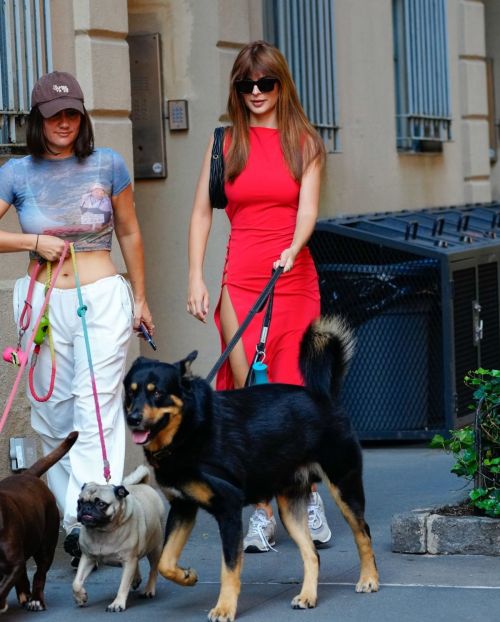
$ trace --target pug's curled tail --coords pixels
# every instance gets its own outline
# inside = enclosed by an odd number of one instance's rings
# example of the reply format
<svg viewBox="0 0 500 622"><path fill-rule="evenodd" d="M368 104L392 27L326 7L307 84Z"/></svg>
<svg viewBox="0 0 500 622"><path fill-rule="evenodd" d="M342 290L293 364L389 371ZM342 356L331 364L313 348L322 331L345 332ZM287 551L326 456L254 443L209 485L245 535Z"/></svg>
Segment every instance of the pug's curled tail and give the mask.
<svg viewBox="0 0 500 622"><path fill-rule="evenodd" d="M147 466L143 465L139 465L134 471L124 478L122 482L124 486L130 485L134 485L143 483L145 484L149 483L150 477L150 472Z"/></svg>
<svg viewBox="0 0 500 622"><path fill-rule="evenodd" d="M354 351L355 341L352 331L344 320L336 315L328 317L322 317L312 322L305 332L300 346L299 365L307 388L313 392L332 398L337 398Z"/></svg>
<svg viewBox="0 0 500 622"><path fill-rule="evenodd" d="M66 438L57 448L36 462L24 472L39 477L43 474L69 451L76 441L78 437L78 432L72 431Z"/></svg>

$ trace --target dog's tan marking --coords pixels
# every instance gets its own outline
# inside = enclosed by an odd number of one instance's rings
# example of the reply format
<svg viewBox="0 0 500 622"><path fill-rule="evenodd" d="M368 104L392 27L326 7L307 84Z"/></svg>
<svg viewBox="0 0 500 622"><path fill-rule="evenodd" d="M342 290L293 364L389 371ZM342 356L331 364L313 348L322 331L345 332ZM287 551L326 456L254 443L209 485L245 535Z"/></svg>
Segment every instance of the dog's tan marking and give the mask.
<svg viewBox="0 0 500 622"><path fill-rule="evenodd" d="M242 554L240 550L237 562L234 569L228 568L224 561L224 557L222 558L221 573L221 588L218 600L215 606L208 614L208 620L212 622L217 622L221 621L234 622L236 613L238 597L240 592L241 585Z"/></svg>
<svg viewBox="0 0 500 622"><path fill-rule="evenodd" d="M166 414L170 415L167 425L156 434L152 441L145 445L149 452L155 452L170 445L181 424L183 415L182 411L183 403L181 399L174 395L169 395L173 405L162 407L157 407L145 406L143 410L143 421L149 424L155 424Z"/></svg>
<svg viewBox="0 0 500 622"><path fill-rule="evenodd" d="M195 520L188 522L184 522L179 525L170 532L159 561L158 570L163 577L183 586L192 586L196 583L198 578L195 570L191 568L186 569L178 566L178 561L185 545L192 531Z"/></svg>
<svg viewBox="0 0 500 622"><path fill-rule="evenodd" d="M325 482L328 486L332 495L345 519L353 531L354 538L357 546L360 559L360 577L356 587L356 592L374 592L379 590L379 578L372 546L371 539L366 530L364 522L358 519L346 503L342 499L339 489L326 479Z"/></svg>
<svg viewBox="0 0 500 622"><path fill-rule="evenodd" d="M210 506L214 494L211 488L206 484L199 482L192 482L183 486L183 491L187 496L191 497L201 505Z"/></svg>
<svg viewBox="0 0 500 622"><path fill-rule="evenodd" d="M169 397L180 410L183 406L183 402L180 398L173 394L172 393Z"/></svg>
<svg viewBox="0 0 500 622"><path fill-rule="evenodd" d="M149 392L153 392L156 388L156 385L153 383L148 383L146 386L146 390Z"/></svg>
<svg viewBox="0 0 500 622"><path fill-rule="evenodd" d="M132 382L130 385L130 389L133 391L137 391L138 387L138 386L137 382Z"/></svg>
<svg viewBox="0 0 500 622"><path fill-rule="evenodd" d="M308 527L307 519L306 506L295 505L291 506L288 498L283 496L277 496L277 501L281 519L289 534L298 546L304 565L304 578L302 588L299 594L292 600L291 605L294 609L304 609L316 607L317 597L317 588L319 572L319 558L312 541Z"/></svg>

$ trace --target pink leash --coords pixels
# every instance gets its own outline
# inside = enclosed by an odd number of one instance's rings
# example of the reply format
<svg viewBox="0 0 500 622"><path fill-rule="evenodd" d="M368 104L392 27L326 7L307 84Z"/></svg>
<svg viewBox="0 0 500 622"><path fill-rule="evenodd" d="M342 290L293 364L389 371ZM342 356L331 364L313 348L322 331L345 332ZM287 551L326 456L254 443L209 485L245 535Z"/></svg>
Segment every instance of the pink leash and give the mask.
<svg viewBox="0 0 500 622"><path fill-rule="evenodd" d="M28 361L29 353L34 342L35 337L40 323L47 307L50 296L65 259L68 249L69 243L65 242L64 251L61 255L58 265L54 273L54 277L45 297L43 304L36 321L31 334L27 342L24 355L20 357L20 367L8 399L0 421L0 434L1 434L11 408L23 373ZM19 323L27 328L29 325L29 319L27 325L24 315L24 309ZM28 299L29 301L30 290L32 294L35 279L31 279L30 286L28 292ZM31 307L28 307L26 312L27 318L31 318ZM40 271L40 265L34 269Z"/></svg>

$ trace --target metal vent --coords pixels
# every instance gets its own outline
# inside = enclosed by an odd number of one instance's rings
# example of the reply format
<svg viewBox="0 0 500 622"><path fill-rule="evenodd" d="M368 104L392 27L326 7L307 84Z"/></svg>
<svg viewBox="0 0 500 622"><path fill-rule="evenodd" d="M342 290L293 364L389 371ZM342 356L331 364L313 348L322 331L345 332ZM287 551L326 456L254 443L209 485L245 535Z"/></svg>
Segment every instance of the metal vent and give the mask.
<svg viewBox="0 0 500 622"><path fill-rule="evenodd" d="M455 354L456 399L457 417L463 417L469 413L467 406L471 401L471 391L463 382L465 375L472 369L477 368L477 353L473 338L473 318L471 301L476 298L476 281L474 268L455 271L453 276L454 280L454 332Z"/></svg>
<svg viewBox="0 0 500 622"><path fill-rule="evenodd" d="M371 243L316 231L313 244L320 285L323 314L341 314L355 330L357 341L356 353L344 384L343 401L360 436L367 438L375 433L383 436L393 430L410 432L439 426L442 415L442 395L430 382L429 369L438 370L442 368L442 353L434 337L440 322L439 281L438 262L411 253L387 248Z"/></svg>
<svg viewBox="0 0 500 622"><path fill-rule="evenodd" d="M478 266L478 299L481 306L481 317L483 321L483 337L480 348L480 363L482 367L488 369L497 368L499 363L500 343L499 310L499 295L498 286L499 278L497 261L492 263L484 264Z"/></svg>

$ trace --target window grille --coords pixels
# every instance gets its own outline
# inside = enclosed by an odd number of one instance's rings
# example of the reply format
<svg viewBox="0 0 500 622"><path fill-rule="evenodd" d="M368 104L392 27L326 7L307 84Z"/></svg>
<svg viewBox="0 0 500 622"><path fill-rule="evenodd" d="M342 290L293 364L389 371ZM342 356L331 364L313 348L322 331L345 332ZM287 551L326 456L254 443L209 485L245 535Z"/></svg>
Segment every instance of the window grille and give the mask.
<svg viewBox="0 0 500 622"><path fill-rule="evenodd" d="M30 109L30 97L32 88L37 79L45 73L52 71L52 57L50 0L0 0L0 153L12 153L25 145L24 120Z"/></svg>
<svg viewBox="0 0 500 622"><path fill-rule="evenodd" d="M287 60L298 91L301 102L309 119L323 137L328 151L334 153L338 148L337 104L335 90L335 64L334 17L333 0L267 0L264 4L264 26L266 39L280 49Z"/></svg>
<svg viewBox="0 0 500 622"><path fill-rule="evenodd" d="M451 120L449 86L447 21L446 0L393 0L394 53L395 73L397 145L399 149L413 151L438 150L442 149L442 143L451 139Z"/></svg>

